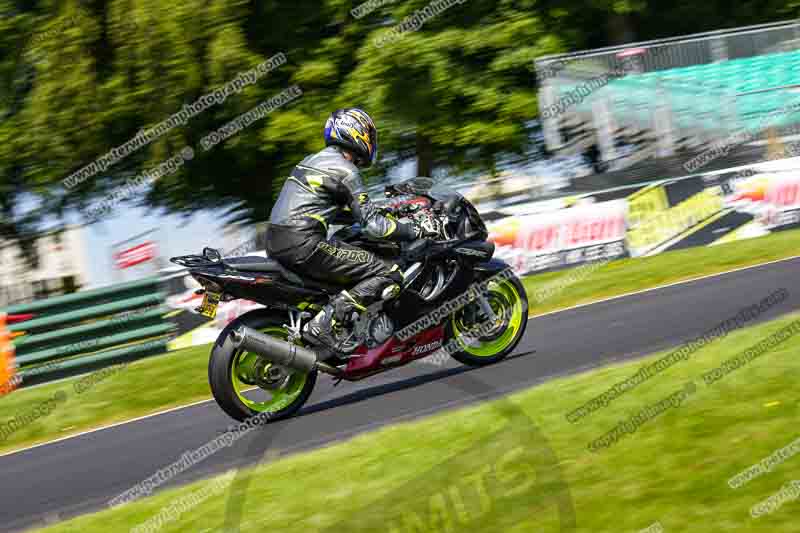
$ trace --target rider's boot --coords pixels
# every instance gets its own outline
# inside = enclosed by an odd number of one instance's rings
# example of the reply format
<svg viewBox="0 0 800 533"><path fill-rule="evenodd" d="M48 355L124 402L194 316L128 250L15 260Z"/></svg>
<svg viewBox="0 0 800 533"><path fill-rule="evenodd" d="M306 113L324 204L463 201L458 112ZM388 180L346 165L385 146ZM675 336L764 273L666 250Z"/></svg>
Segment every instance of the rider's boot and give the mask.
<svg viewBox="0 0 800 533"><path fill-rule="evenodd" d="M328 302L323 308L308 324L303 333L304 338L314 345L322 345L335 352L344 353L341 341L337 340L334 334L334 328L351 316L354 311L366 311L365 307L355 300L349 292L343 291Z"/></svg>

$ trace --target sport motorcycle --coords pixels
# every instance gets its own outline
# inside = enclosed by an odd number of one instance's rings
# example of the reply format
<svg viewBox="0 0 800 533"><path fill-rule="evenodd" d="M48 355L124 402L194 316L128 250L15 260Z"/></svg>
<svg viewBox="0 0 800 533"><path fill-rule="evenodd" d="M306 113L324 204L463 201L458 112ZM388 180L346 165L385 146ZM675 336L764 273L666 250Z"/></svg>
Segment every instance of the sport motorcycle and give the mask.
<svg viewBox="0 0 800 533"><path fill-rule="evenodd" d="M304 277L271 259L256 256L224 258L218 250L206 247L201 254L175 257L170 261L186 267L200 285L203 302L197 311L212 319L220 302L243 298L265 306L241 315L226 326L211 349L208 371L210 386L217 404L232 418L241 421L260 415L269 422L286 418L296 413L310 397L320 373L345 382L361 380L439 353L472 367L493 364L507 357L522 339L527 325L528 301L524 287L507 263L493 258L494 246L476 208L458 192L421 177L386 187L385 198L377 201L381 210L403 221L437 229L438 238L402 243L372 240L351 220L339 220L346 224L334 233L331 239L350 243L403 270L404 280L399 293L388 295L336 327L334 334L344 349L340 352L310 345L303 337L303 328L331 298L347 287Z"/></svg>

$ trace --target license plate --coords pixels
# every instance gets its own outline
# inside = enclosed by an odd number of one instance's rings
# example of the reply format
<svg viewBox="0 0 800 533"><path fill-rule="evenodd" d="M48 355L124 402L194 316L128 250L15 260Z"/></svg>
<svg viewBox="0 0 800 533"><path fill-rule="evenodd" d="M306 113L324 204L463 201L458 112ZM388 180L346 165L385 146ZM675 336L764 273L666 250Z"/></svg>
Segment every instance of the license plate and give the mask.
<svg viewBox="0 0 800 533"><path fill-rule="evenodd" d="M206 292L202 303L199 309L201 315L210 318L215 318L217 312L217 308L220 301L221 295L214 293Z"/></svg>

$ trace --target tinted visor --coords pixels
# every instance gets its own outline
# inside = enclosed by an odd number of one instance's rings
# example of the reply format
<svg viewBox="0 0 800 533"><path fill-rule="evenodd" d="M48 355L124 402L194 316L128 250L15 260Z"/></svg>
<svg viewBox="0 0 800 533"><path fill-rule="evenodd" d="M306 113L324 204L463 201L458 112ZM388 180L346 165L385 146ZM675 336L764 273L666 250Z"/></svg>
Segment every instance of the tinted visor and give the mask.
<svg viewBox="0 0 800 533"><path fill-rule="evenodd" d="M370 165L374 164L377 159L378 151L378 138L377 129L373 127L370 133L370 141L373 148L372 151L369 163Z"/></svg>

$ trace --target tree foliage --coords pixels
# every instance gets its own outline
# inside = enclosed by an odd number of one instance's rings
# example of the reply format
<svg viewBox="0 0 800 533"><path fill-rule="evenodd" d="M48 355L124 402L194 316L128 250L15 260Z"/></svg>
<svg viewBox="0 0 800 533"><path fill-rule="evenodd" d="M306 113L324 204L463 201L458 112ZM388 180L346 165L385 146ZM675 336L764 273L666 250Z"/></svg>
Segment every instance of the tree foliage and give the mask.
<svg viewBox="0 0 800 533"><path fill-rule="evenodd" d="M158 0L0 0L0 237L20 239L34 230L41 216L62 215L71 209L83 211L135 175L159 164L189 145L197 155L177 172L159 179L147 194L135 200L176 213L226 205L243 218L263 221L287 173L304 155L321 147L321 129L327 115L338 106L361 106L370 112L379 124L384 171L413 157L423 175L442 168L455 172L494 169L499 157L528 151L533 121L538 113L532 60L543 54L775 20L791 16L795 5L760 0L741 3L650 0L595 0L577 3L564 0L465 0L426 20L419 29L393 35L393 29L428 6L431 0L407 0L388 3L358 19L350 11L360 3L347 0L185 0L177 3ZM61 186L64 179L104 154L281 51L289 62L252 84L72 189ZM206 153L198 148L200 138L295 83L304 96L251 125ZM19 201L24 195L36 196L42 208L22 216ZM381 46L380 39L391 34L398 38Z"/></svg>

